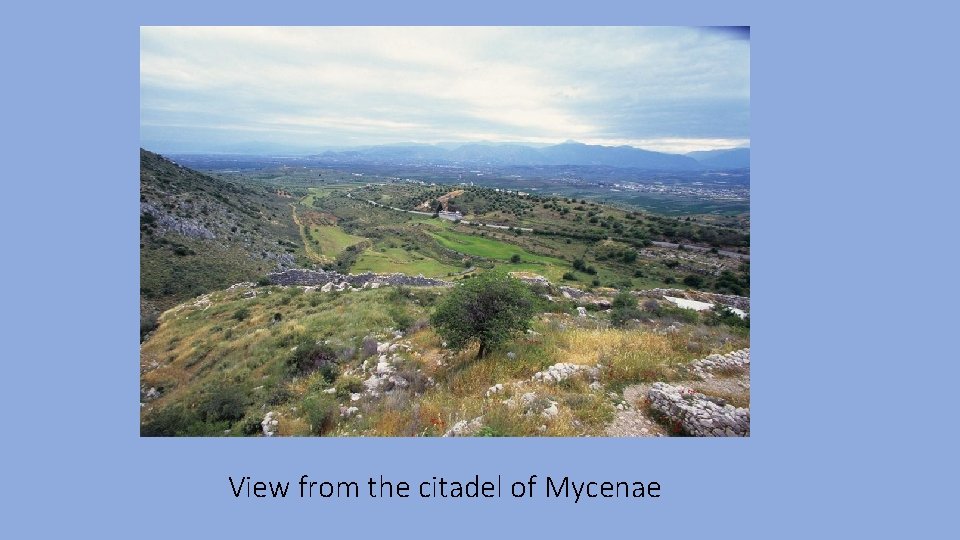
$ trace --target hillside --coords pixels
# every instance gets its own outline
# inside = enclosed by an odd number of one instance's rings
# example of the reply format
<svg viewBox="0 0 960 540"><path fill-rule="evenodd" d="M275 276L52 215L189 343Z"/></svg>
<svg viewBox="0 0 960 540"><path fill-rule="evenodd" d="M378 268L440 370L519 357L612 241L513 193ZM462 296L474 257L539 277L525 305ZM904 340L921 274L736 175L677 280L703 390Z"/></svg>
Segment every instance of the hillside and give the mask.
<svg viewBox="0 0 960 540"><path fill-rule="evenodd" d="M162 311L183 300L245 280L255 280L274 269L294 266L302 252L298 231L291 219L290 198L278 195L273 188L234 184L184 168L157 154L141 149L140 190L140 272L141 328L147 331L152 325L152 320Z"/></svg>
<svg viewBox="0 0 960 540"><path fill-rule="evenodd" d="M540 300L530 330L515 336L483 359L476 359L476 347L459 352L447 348L427 318L448 292L446 286L357 288L328 274L335 286L258 286L249 282L196 298L164 313L159 327L141 347L141 431L142 435L273 436L331 435L338 436L590 436L658 436L702 429L665 420L677 395L681 406L704 409L689 421L708 416L739 422L729 426L738 434L749 433L749 390L748 323L736 317L677 308L668 298L681 295L744 306L743 298L695 295L674 290L636 294L635 320L613 327L612 289L590 293L531 279ZM747 414L746 426L737 419Z"/></svg>
<svg viewBox="0 0 960 540"><path fill-rule="evenodd" d="M749 434L748 320L739 317L749 310L749 217L703 216L668 217L580 199L491 188L365 177L359 173L291 166L201 174L148 151L141 151L141 434L146 435L330 435L411 436L456 435L656 436L676 433L703 434L708 426L667 421L675 407L693 407L690 418L714 418L723 435ZM480 281L491 272L519 277L537 300L528 332L518 332L478 361L476 348L459 351L447 347L430 320L453 287ZM735 313L712 308L716 303L740 310ZM433 215L438 206L459 215Z"/></svg>

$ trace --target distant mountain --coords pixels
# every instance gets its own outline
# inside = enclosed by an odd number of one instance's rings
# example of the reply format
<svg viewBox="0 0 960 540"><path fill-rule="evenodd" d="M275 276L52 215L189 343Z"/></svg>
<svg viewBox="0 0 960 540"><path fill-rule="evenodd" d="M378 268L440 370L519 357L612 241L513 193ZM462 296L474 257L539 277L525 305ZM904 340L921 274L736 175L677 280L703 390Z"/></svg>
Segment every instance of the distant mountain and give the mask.
<svg viewBox="0 0 960 540"><path fill-rule="evenodd" d="M586 165L620 167L665 170L692 170L698 168L698 161L685 156L655 152L627 146L612 147L586 144L574 142L567 142L561 144L544 148L538 151L548 159L546 164L557 165Z"/></svg>
<svg viewBox="0 0 960 540"><path fill-rule="evenodd" d="M611 146L591 145L570 141L564 143L540 147L527 146L522 144L468 143L456 147L435 145L407 144L377 146L347 151L329 151L314 157L335 162L347 162L354 161L396 164L474 164L531 166L542 165L565 166L600 166L657 170L698 170L706 167L720 167L718 163L703 164L696 157L650 151L628 146ZM735 167L742 167L737 161Z"/></svg>
<svg viewBox="0 0 960 540"><path fill-rule="evenodd" d="M750 148L738 148L736 149L693 152L686 155L695 159L702 165L707 168L725 169L742 168L750 168Z"/></svg>

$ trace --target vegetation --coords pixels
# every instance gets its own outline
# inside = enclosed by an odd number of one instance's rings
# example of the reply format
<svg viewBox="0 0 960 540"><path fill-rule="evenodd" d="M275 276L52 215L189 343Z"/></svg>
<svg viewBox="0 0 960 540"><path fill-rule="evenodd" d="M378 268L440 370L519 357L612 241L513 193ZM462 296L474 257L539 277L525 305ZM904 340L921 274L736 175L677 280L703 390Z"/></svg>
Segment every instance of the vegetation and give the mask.
<svg viewBox="0 0 960 540"><path fill-rule="evenodd" d="M749 216L719 215L666 216L603 202L556 187L557 195L508 193L481 186L424 185L397 181L407 173L369 174L361 178L341 171L255 169L238 173L201 174L145 151L141 153L141 434L147 436L241 436L259 434L265 411L274 411L280 419L277 435L356 435L437 436L464 420L482 418L481 436L600 435L617 410L608 394L633 383L677 379L681 364L705 355L739 349L749 344L749 321L724 308L701 313L637 296L634 291L677 283L694 290L750 295L749 262L720 254L724 251L749 250ZM324 268L342 271L420 274L453 282L453 287L394 287L337 293L271 285L266 275L279 267ZM560 361L600 370L601 388L580 376L554 385L531 381L532 375ZM388 354L391 368L388 394L373 398L364 384L380 363L379 343L405 344ZM612 302L608 311L587 300L563 297L561 285L586 288ZM464 223L430 218L439 207L465 214ZM715 250L673 249L650 244L657 240L708 246ZM510 273L532 281L543 275L555 285L526 285ZM542 413L554 402L561 412L547 421ZM372 205L369 201L428 214L412 214ZM501 393L487 398L491 386L505 384ZM536 393L536 399L516 405L524 393ZM589 309L589 317L577 317L577 306ZM227 288L242 281L256 285Z"/></svg>
<svg viewBox="0 0 960 540"><path fill-rule="evenodd" d="M514 333L526 330L534 313L535 300L527 287L519 281L504 274L488 273L461 284L438 306L431 319L438 333L455 349L463 349L475 342L478 346L477 358L483 358L488 351L507 340Z"/></svg>

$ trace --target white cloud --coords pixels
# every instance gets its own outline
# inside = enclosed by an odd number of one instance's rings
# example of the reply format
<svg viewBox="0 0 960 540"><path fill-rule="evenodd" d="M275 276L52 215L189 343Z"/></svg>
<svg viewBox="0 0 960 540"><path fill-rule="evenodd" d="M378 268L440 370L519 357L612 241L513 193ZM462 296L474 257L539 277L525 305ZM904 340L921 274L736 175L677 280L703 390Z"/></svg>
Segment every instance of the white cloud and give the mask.
<svg viewBox="0 0 960 540"><path fill-rule="evenodd" d="M728 144L731 140L748 141L749 93L749 44L688 28L384 28L362 27L310 28L146 28L141 29L141 139L161 145L172 128L201 129L208 140L212 129L227 143L230 131L249 132L271 129L296 136L297 144L337 145L338 138L348 136L355 142L466 140L470 134L486 134L485 140L576 140L606 144L630 144L659 149ZM180 141L190 140L189 132L180 135Z"/></svg>

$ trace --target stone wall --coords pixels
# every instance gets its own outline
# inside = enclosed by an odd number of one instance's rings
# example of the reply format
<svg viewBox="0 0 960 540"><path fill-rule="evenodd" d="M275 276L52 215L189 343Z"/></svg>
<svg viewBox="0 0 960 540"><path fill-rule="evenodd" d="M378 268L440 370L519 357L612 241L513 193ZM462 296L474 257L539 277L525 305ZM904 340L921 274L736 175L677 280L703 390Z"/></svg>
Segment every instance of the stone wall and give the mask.
<svg viewBox="0 0 960 540"><path fill-rule="evenodd" d="M397 286L401 285L408 286L438 286L451 285L446 281L418 276L410 276L403 274L377 274L373 273L351 274L343 274L333 271L298 269L291 269L283 271L271 273L267 277L272 284L281 285L320 286L329 283L339 284L344 283L357 288L361 288L368 284L388 285Z"/></svg>
<svg viewBox="0 0 960 540"><path fill-rule="evenodd" d="M664 416L668 423L686 435L706 437L731 436L750 436L750 409L732 407L721 400L698 393L687 387L660 382L652 384L647 394L650 409L656 414Z"/></svg>

